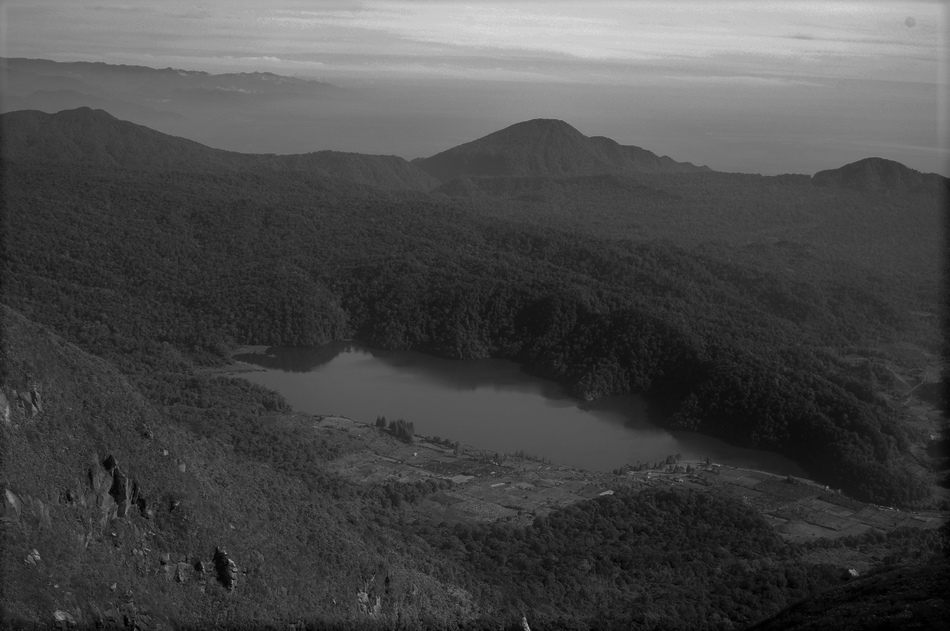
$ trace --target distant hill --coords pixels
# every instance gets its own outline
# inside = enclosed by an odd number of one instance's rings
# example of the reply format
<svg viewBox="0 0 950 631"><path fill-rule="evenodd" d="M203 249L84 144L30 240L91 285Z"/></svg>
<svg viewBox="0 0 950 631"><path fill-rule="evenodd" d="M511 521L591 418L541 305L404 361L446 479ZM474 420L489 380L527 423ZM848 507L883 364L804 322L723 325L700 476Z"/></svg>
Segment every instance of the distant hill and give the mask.
<svg viewBox="0 0 950 631"><path fill-rule="evenodd" d="M707 167L677 162L666 156L661 157L647 150L633 146L623 146L606 137L587 137L565 122L552 119L536 119L516 124L471 142L447 150L428 158L417 159L412 162L443 182L462 176L535 176L556 177L606 174L695 172L712 170Z"/></svg>
<svg viewBox="0 0 950 631"><path fill-rule="evenodd" d="M167 100L174 93L186 95L190 92L203 92L214 91L239 95L260 97L292 94L313 96L338 90L334 85L323 82L279 75L266 72L213 74L205 72L170 68L158 69L143 66L106 64L99 62L57 62L41 59L9 58L5 61L8 74L5 90L11 95L26 97L36 90L72 90L100 97L110 95L157 104Z"/></svg>
<svg viewBox="0 0 950 631"><path fill-rule="evenodd" d="M161 133L146 127L118 119L104 111L84 107L51 114L34 111L19 111L0 115L4 141L1 154L3 159L12 161L146 169L197 170L205 171L262 169L300 171L388 190L429 190L439 184L436 180L417 167L396 156L378 156L330 151L280 156L272 154L246 154L214 149L193 141Z"/></svg>
<svg viewBox="0 0 950 631"><path fill-rule="evenodd" d="M813 176L813 185L825 187L840 187L864 191L885 190L893 190L903 192L913 191L928 192L948 188L950 180L940 175L931 173L925 174L910 168L898 162L877 157L869 157L835 169L820 171Z"/></svg>

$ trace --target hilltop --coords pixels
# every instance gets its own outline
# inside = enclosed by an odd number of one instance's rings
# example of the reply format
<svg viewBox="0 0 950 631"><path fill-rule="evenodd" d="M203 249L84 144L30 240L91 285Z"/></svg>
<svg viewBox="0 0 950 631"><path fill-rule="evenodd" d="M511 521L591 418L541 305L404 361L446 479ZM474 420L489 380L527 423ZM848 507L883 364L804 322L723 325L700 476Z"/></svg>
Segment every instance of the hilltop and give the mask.
<svg viewBox="0 0 950 631"><path fill-rule="evenodd" d="M427 158L415 159L413 163L443 182L462 176L562 177L567 176L632 173L681 173L710 171L709 167L697 167L689 163L679 163L666 156L661 157L647 150L632 146L623 146L608 138L585 136L564 121L549 119L536 119L515 124L476 140L452 148Z"/></svg>
<svg viewBox="0 0 950 631"><path fill-rule="evenodd" d="M878 192L891 191L903 193L926 192L924 193L945 192L950 188L950 179L936 174L925 174L909 168L898 162L876 157L870 157L848 164L836 169L821 171L813 176L812 181L817 186L830 187L834 186L864 191Z"/></svg>

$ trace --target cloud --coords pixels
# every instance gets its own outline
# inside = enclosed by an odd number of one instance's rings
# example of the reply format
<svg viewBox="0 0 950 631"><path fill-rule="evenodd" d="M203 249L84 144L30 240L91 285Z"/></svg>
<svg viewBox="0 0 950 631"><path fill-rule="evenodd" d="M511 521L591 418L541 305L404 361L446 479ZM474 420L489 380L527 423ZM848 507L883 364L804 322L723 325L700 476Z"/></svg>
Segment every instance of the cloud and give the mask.
<svg viewBox="0 0 950 631"><path fill-rule="evenodd" d="M662 77L681 82L715 84L731 84L751 86L776 87L800 87L804 86L817 87L833 87L831 83L798 78L739 75L692 75L681 74L677 75L669 75Z"/></svg>
<svg viewBox="0 0 950 631"><path fill-rule="evenodd" d="M331 66L332 55L365 54L359 72L389 73L401 67L408 72L463 72L473 69L469 59L482 58L491 67L478 66L477 77L495 71L502 77L547 77L553 80L587 81L576 64L584 64L585 77L615 82L652 67L693 76L704 72L712 76L781 76L859 78L873 73L899 80L934 81L941 38L939 6L926 3L832 2L771 2L767 5L722 0L586 1L468 0L464 3L399 0L326 0L319 3L291 0L258 3L247 0L170 0L160 4L123 0L10 0L9 52L15 55L54 58L99 58L148 54L171 59L179 56L207 60L198 66L204 68L223 59L252 58L258 63L286 63L288 69L298 68L288 60L302 57ZM913 29L905 25L909 14L916 20Z"/></svg>

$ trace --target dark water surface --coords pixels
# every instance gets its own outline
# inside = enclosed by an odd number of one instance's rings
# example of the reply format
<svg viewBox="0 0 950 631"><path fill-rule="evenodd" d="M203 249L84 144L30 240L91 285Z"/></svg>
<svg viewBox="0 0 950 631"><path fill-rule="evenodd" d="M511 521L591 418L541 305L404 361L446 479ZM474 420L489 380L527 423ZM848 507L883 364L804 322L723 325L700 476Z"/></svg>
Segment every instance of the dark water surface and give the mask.
<svg viewBox="0 0 950 631"><path fill-rule="evenodd" d="M690 432L670 432L651 423L645 399L632 395L616 396L588 403L564 395L557 384L523 373L517 364L503 360L448 360L410 351L382 351L345 341L314 348L269 348L265 354L236 355L234 359L266 369L241 375L248 380L279 391L295 409L316 414L335 414L370 423L379 415L413 421L417 434L443 437L484 449L510 453L520 450L570 466L603 471L638 462L654 462L679 453L686 459L710 458L719 463L805 477L805 472L791 460L771 452L733 447L719 440Z"/></svg>

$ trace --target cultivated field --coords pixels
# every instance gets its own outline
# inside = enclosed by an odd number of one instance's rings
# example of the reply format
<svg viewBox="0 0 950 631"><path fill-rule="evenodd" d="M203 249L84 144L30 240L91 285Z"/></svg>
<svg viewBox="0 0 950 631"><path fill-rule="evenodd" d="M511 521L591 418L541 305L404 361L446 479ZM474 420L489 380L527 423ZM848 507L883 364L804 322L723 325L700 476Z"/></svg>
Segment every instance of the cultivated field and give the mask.
<svg viewBox="0 0 950 631"><path fill-rule="evenodd" d="M418 435L414 444L401 443L375 427L343 417L314 417L313 427L321 437L345 453L330 464L332 470L357 483L410 482L434 478L451 481L453 486L426 499L421 506L434 520L452 523L502 521L526 524L551 510L626 488L643 488L662 485L690 487L733 496L760 512L783 539L794 542L845 537L876 529L885 533L903 528L937 529L946 519L940 512L915 513L864 504L806 480L785 478L762 472L702 462L679 462L664 469L614 474L585 471L504 455L499 462L496 454L466 447L457 457L453 448Z"/></svg>

